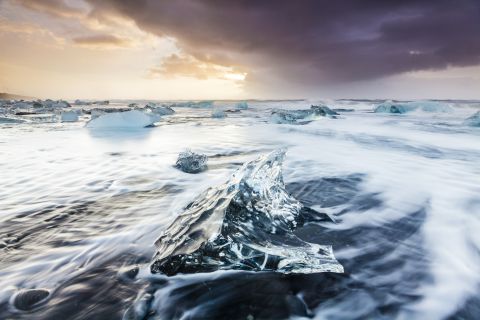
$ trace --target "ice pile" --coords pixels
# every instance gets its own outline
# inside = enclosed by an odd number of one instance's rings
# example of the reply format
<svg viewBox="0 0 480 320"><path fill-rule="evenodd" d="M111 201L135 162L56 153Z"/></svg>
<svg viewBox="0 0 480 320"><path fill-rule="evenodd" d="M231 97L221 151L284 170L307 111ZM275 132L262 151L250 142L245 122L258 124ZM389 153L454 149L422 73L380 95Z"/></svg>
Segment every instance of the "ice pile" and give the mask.
<svg viewBox="0 0 480 320"><path fill-rule="evenodd" d="M207 165L208 157L203 154L199 154L195 153L190 150L185 151L180 153L178 157L176 162L175 167L184 172L189 173L199 173L207 169Z"/></svg>
<svg viewBox="0 0 480 320"><path fill-rule="evenodd" d="M419 111L435 113L436 112L451 112L452 108L446 104L440 102L432 101L424 101L402 102L396 102L388 101L381 104L377 105L373 112L378 113L384 113L403 114L414 111Z"/></svg>
<svg viewBox="0 0 480 320"><path fill-rule="evenodd" d="M2 123L29 123L67 121L77 121L78 117L74 111L72 111L72 106L67 101L61 100L56 101L49 99L45 100L25 101L24 100L10 101L2 101L1 106L1 110L4 115L0 121Z"/></svg>
<svg viewBox="0 0 480 320"><path fill-rule="evenodd" d="M305 124L309 122L314 120L319 117L328 117L335 118L338 113L337 113L326 106L321 105L319 106L313 106L309 109L301 110L295 110L277 109L273 110L271 116L271 120L273 123L284 124Z"/></svg>
<svg viewBox="0 0 480 320"><path fill-rule="evenodd" d="M331 246L314 244L303 241L294 234L302 207L300 203L286 192L281 171L281 167L285 154L285 150L278 150L245 164L224 184L207 190L191 203L185 209L164 232L156 242L158 250L151 267L151 272L172 275L179 273L192 273L231 269L257 271L277 271L283 273L296 273L343 272L343 266L335 259Z"/></svg>
<svg viewBox="0 0 480 320"><path fill-rule="evenodd" d="M480 127L480 111L477 112L471 116L464 120L464 125L470 126L473 127Z"/></svg>
<svg viewBox="0 0 480 320"><path fill-rule="evenodd" d="M131 111L117 112L105 113L97 115L92 112L92 119L88 122L86 126L90 128L104 128L106 129L123 128L131 129L136 128L142 128L146 127L151 126L156 122L160 121L160 115L149 112L142 111L138 110L129 110Z"/></svg>

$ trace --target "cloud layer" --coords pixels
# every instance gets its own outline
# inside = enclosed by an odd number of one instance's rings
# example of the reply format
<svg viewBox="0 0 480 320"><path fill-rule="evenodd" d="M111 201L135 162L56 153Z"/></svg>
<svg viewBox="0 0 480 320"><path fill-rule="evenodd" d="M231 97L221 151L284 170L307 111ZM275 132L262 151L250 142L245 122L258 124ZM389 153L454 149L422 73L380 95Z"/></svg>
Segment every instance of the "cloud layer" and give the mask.
<svg viewBox="0 0 480 320"><path fill-rule="evenodd" d="M216 0L54 0L3 0L63 21L62 26L69 22L71 27L80 30L63 33L75 44L93 48L141 46L144 36L130 30L138 30L154 37L173 39L179 52L164 54L145 71L151 76L188 77L195 79L220 78L230 71L233 78L248 74L245 81L248 92L270 91L313 92L316 88L368 83L414 71L444 70L451 67L467 67L480 65L480 0L407 0L397 1L375 0L309 0L297 1L285 0L267 1L245 0L224 1Z"/></svg>
<svg viewBox="0 0 480 320"><path fill-rule="evenodd" d="M140 28L160 36L170 36L178 39L180 47L197 59L204 61L213 60L217 63L243 65L253 70L268 71L284 76L288 75L299 81L346 81L370 79L416 70L441 69L450 66L465 66L480 64L480 2L476 0L398 1L370 0L361 1L353 0L330 1L320 0L292 1L288 0L270 1L241 0L236 1L200 0L163 1L143 0L139 1L117 0L88 0L97 13L114 13L133 19Z"/></svg>

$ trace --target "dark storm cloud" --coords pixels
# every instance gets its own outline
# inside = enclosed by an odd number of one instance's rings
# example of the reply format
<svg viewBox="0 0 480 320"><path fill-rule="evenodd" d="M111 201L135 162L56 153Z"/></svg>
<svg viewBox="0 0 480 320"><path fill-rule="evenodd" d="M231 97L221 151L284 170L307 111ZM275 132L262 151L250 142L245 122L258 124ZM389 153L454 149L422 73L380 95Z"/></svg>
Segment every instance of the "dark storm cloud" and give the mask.
<svg viewBox="0 0 480 320"><path fill-rule="evenodd" d="M180 45L198 59L213 60L218 63L245 65L253 69L262 69L304 80L347 80L370 79L414 70L441 69L450 65L455 66L477 65L480 61L480 0L391 1L379 0L321 1L317 0L307 1L232 1L198 0L164 1L123 1L117 0L91 1L97 12L112 11L132 18L142 28L156 34L172 36L178 39Z"/></svg>
<svg viewBox="0 0 480 320"><path fill-rule="evenodd" d="M465 66L480 64L480 0L470 0L391 1L385 0L306 0L302 1L282 0L273 1L241 0L236 1L210 0L87 0L94 10L89 14L99 19L110 14L121 15L133 19L140 28L160 36L170 36L176 38L180 47L187 53L199 60L218 64L240 66L248 69L250 78L286 77L297 82L307 82L329 83L341 81L373 79L409 71L441 69L451 66ZM48 1L52 4L59 1Z"/></svg>

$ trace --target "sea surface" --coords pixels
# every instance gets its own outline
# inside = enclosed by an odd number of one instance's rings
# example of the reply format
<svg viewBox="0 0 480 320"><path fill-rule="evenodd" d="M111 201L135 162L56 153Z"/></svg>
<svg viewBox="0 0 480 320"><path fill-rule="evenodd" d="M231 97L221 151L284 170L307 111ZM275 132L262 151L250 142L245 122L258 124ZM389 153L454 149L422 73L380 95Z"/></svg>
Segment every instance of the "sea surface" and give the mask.
<svg viewBox="0 0 480 320"><path fill-rule="evenodd" d="M316 101L295 101L249 101L247 110L227 114L227 118L211 118L211 108L174 107L175 114L162 117L155 127L124 130L93 130L85 127L87 116L74 123L0 124L0 319L126 319L131 316L125 312L145 297L145 289L155 283L154 302L144 314L147 319L480 319L480 128L464 126L463 120L480 109L480 102L449 101L452 112L411 112L407 114L372 113L376 101L347 100L327 101L329 108L345 108L336 119L324 117L300 125L271 123L271 109L307 109ZM334 254L346 273L286 274L272 272L218 271L210 273L180 274L170 277L152 277L149 267L156 250L154 242L187 204L209 187L222 184L244 163L279 148L287 148L283 176L288 192L306 206L331 217L335 222L309 223L296 230L296 235L308 242L333 246ZM178 154L187 149L208 155L208 170L198 174L184 173L174 167ZM48 298L27 311L15 309L13 300L20 290L41 288L50 291ZM217 107L234 108L234 102L214 102ZM131 269L139 267L138 275L130 277ZM132 101L120 101L113 105L124 106Z"/></svg>

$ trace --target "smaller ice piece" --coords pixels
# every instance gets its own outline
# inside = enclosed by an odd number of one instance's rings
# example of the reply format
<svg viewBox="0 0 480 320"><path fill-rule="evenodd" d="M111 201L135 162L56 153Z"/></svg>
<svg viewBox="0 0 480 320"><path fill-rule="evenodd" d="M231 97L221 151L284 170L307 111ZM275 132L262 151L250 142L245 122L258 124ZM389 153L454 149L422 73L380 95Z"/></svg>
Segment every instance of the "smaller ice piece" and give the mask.
<svg viewBox="0 0 480 320"><path fill-rule="evenodd" d="M6 124L4 123L10 124L23 123L27 122L26 120L17 118L8 117L0 116L0 124Z"/></svg>
<svg viewBox="0 0 480 320"><path fill-rule="evenodd" d="M303 110L296 110L276 109L272 111L271 118L272 122L280 124L305 124L310 122L314 120L319 117L327 117L336 118L337 113L332 110L326 106L311 106L311 108Z"/></svg>
<svg viewBox="0 0 480 320"><path fill-rule="evenodd" d="M241 101L236 104L235 109L239 110L243 110L248 109L248 105L246 101Z"/></svg>
<svg viewBox="0 0 480 320"><path fill-rule="evenodd" d="M159 115L147 112L136 110L129 111L121 112L116 112L101 114L94 118L89 121L86 126L90 128L107 128L111 129L118 128L142 128L147 127L152 125L160 119Z"/></svg>
<svg viewBox="0 0 480 320"><path fill-rule="evenodd" d="M213 109L211 114L212 118L225 118L226 116L226 115L225 111L224 111L220 109Z"/></svg>
<svg viewBox="0 0 480 320"><path fill-rule="evenodd" d="M79 117L77 113L73 111L62 111L60 114L60 121L63 122L74 122L78 121Z"/></svg>
<svg viewBox="0 0 480 320"><path fill-rule="evenodd" d="M464 125L470 126L473 127L480 127L480 111L476 112L476 113L469 117L464 120Z"/></svg>
<svg viewBox="0 0 480 320"><path fill-rule="evenodd" d="M180 153L176 162L175 167L184 172L189 173L196 174L194 173L199 173L207 169L207 163L208 157L203 154L199 154L195 153L188 149L185 151Z"/></svg>
<svg viewBox="0 0 480 320"><path fill-rule="evenodd" d="M452 108L445 104L440 102L432 101L424 101L402 102L397 102L387 101L383 103L378 105L377 105L373 112L378 113L382 113L403 114L414 111L433 112L451 112Z"/></svg>
<svg viewBox="0 0 480 320"><path fill-rule="evenodd" d="M161 115L170 115L175 113L175 112L171 107L167 106L160 105L153 103L146 103L148 104L144 107L149 110L153 113Z"/></svg>

